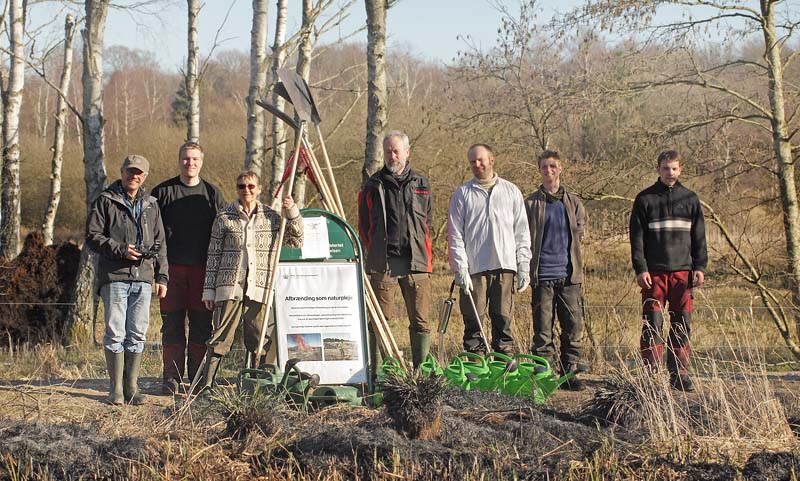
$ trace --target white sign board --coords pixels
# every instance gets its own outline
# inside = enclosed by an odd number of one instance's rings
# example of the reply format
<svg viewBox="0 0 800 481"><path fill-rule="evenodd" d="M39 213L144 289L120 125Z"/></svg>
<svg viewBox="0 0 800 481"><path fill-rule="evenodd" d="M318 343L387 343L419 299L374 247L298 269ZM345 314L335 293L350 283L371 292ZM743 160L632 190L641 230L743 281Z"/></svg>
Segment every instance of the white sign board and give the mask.
<svg viewBox="0 0 800 481"><path fill-rule="evenodd" d="M279 365L284 364L288 359L297 358L302 361L297 365L302 371L319 374L321 384L345 384L366 383L368 379L364 354L364 327L361 316L358 276L358 265L354 263L280 262L275 290L275 308Z"/></svg>
<svg viewBox="0 0 800 481"><path fill-rule="evenodd" d="M302 250L302 258L307 259L330 258L330 248L327 224L327 219L321 216L319 217L303 217L304 227L304 236Z"/></svg>

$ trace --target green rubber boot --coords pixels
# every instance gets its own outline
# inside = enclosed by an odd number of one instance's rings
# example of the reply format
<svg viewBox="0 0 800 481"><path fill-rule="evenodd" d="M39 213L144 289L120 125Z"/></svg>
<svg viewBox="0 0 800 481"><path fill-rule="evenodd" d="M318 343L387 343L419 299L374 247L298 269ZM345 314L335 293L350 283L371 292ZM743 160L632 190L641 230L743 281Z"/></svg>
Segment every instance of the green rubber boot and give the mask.
<svg viewBox="0 0 800 481"><path fill-rule="evenodd" d="M138 389L138 379L143 353L137 353L125 351L124 356L123 387L124 399L126 403L133 405L138 405L142 404L144 400L142 395Z"/></svg>
<svg viewBox="0 0 800 481"><path fill-rule="evenodd" d="M430 333L426 332L410 332L410 339L413 368L417 369L426 358L428 356L430 349Z"/></svg>
<svg viewBox="0 0 800 481"><path fill-rule="evenodd" d="M108 372L110 379L110 389L109 396L106 401L109 404L116 405L120 405L124 403L123 392L123 378L124 356L122 352L116 353L106 349L104 349Z"/></svg>

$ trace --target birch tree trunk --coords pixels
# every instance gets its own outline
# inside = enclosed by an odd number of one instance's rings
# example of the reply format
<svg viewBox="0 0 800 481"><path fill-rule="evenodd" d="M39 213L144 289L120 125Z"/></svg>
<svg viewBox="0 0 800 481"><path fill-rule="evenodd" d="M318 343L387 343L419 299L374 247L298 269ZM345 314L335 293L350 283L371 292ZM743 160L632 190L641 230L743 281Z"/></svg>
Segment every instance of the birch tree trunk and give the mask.
<svg viewBox="0 0 800 481"><path fill-rule="evenodd" d="M18 255L20 248L20 197L19 174L20 151L19 144L19 124L24 82L24 17L23 0L9 0L10 12L9 18L10 58L9 78L4 101L4 114L2 126L3 143L2 196L0 207L2 211L2 221L0 221L0 257L9 261Z"/></svg>
<svg viewBox="0 0 800 481"><path fill-rule="evenodd" d="M61 192L61 177L63 158L63 152L66 122L66 116L67 102L62 96L58 95L57 100L54 132L52 166L49 198L43 220L42 227L45 244L49 245L53 243L54 222L59 204ZM65 22L64 53L59 89L64 93L68 92L71 78L73 46L75 27L74 17L67 15Z"/></svg>
<svg viewBox="0 0 800 481"><path fill-rule="evenodd" d="M285 141L286 137L285 126L282 120L272 115L272 147L271 178L269 188L270 200L274 196L285 170ZM286 56L286 46L284 45L286 32L287 8L287 0L277 0L275 36L272 55L272 77L274 82L278 80L277 70L282 67ZM272 103L278 109L283 111L285 107L285 100L279 95L273 92Z"/></svg>
<svg viewBox="0 0 800 481"><path fill-rule="evenodd" d="M366 0L368 41L367 48L368 78L368 108L366 125L365 158L362 170L362 180L366 180L371 175L380 169L383 161L382 150L382 139L387 121L387 86L385 66L386 42L386 15L387 5L386 0Z"/></svg>
<svg viewBox="0 0 800 481"><path fill-rule="evenodd" d="M186 90L189 101L189 107L187 115L187 139L198 141L200 136L200 103L198 77L198 58L199 54L198 37L198 26L199 0L187 0L188 8L188 46L187 69L185 75Z"/></svg>
<svg viewBox="0 0 800 481"><path fill-rule="evenodd" d="M298 59L296 67L296 73L308 83L309 83L311 62L314 42L314 26L315 14L312 0L303 0L303 7L301 32L300 42L298 50ZM307 177L305 173L298 173L294 186L293 199L300 209L304 208L305 204L306 181ZM295 116L295 119L299 126L300 121L299 117Z"/></svg>
<svg viewBox="0 0 800 481"><path fill-rule="evenodd" d="M784 221L784 226L788 261L787 270L790 274L793 312L797 330L800 338L800 208L798 204L797 188L790 135L786 117L784 94L784 75L781 48L783 41L777 34L775 22L775 10L778 2L770 2L762 1L762 29L765 41L769 81L769 100L770 104L773 147L776 157L780 192Z"/></svg>
<svg viewBox="0 0 800 481"><path fill-rule="evenodd" d="M104 158L103 74L103 49L106 18L110 0L85 0L85 28L82 32L83 42L83 69L82 74L83 96L82 123L87 211L93 202L106 186L106 172ZM97 305L97 298L94 294L94 256L85 244L82 251L72 308L68 315L65 342L80 343L93 339L94 332L92 324Z"/></svg>
<svg viewBox="0 0 800 481"><path fill-rule="evenodd" d="M250 82L247 100L247 123L246 152L244 165L246 170L252 170L262 177L264 162L265 111L254 102L263 98L266 90L267 72L266 44L267 36L267 19L268 7L267 0L253 0L252 4L253 14L251 34L250 73Z"/></svg>

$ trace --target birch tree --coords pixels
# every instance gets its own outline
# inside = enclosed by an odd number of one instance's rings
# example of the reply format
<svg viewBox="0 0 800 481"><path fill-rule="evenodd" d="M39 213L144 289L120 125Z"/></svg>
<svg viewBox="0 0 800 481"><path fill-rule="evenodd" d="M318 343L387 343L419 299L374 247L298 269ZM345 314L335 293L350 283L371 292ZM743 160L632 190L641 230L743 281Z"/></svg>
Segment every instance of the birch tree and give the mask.
<svg viewBox="0 0 800 481"><path fill-rule="evenodd" d="M313 47L315 40L314 22L316 17L312 0L303 0L302 5L302 20L301 35L298 50L298 58L295 70L298 76L302 78L309 84ZM301 173L298 172L298 176L295 181L294 188L293 197L299 208L305 207L306 176L305 172ZM300 119L296 114L295 119L299 125Z"/></svg>
<svg viewBox="0 0 800 481"><path fill-rule="evenodd" d="M83 69L82 74L83 96L82 123L87 213L92 203L100 194L106 185L104 121L103 108L103 49L106 18L110 0L85 0L85 27L82 31L83 43ZM81 256L75 290L74 303L68 316L65 341L80 342L93 338L92 322L96 304L93 292L95 270L91 251L84 243Z"/></svg>
<svg viewBox="0 0 800 481"><path fill-rule="evenodd" d="M361 175L364 181L381 168L383 162L382 147L382 139L387 123L387 84L385 63L386 49L386 13L390 5L387 0L366 0L367 26L368 37L367 50L368 82L368 107L366 123L365 157Z"/></svg>
<svg viewBox="0 0 800 481"><path fill-rule="evenodd" d="M199 88L198 65L199 61L198 28L199 0L187 0L188 10L188 47L187 68L185 74L185 91L188 97L189 103L189 108L187 114L187 139L199 140L200 134L200 103Z"/></svg>
<svg viewBox="0 0 800 481"><path fill-rule="evenodd" d="M66 120L67 102L65 98L59 95L57 99L54 132L52 164L50 180L50 191L47 205L42 224L44 239L46 245L52 244L53 240L54 223L60 200L61 190L61 178ZM64 51L62 70L59 85L60 91L64 93L68 92L71 79L73 46L73 41L75 29L75 22L72 15L67 15L65 22Z"/></svg>
<svg viewBox="0 0 800 481"><path fill-rule="evenodd" d="M269 189L270 198L274 197L285 169L285 149L286 131L283 121L272 115L272 148L271 177ZM272 78L277 81L277 70L282 67L285 61L287 47L285 43L287 11L287 0L277 0L275 36L272 51ZM285 99L273 91L272 104L278 109L283 111L285 107Z"/></svg>
<svg viewBox="0 0 800 481"><path fill-rule="evenodd" d="M267 15L268 11L267 0L253 0L252 5L253 14L251 34L250 69L250 81L247 100L247 125L245 169L254 171L261 177L264 163L265 111L254 102L264 97L266 90L268 64L266 53L267 27Z"/></svg>
<svg viewBox="0 0 800 481"><path fill-rule="evenodd" d="M0 207L2 211L2 219L0 223L0 257L6 260L14 259L20 251L20 195L19 174L20 152L19 125L24 83L24 0L9 0L9 31L10 47L9 74L7 88L4 94L4 111L2 127L3 145L2 188L2 197Z"/></svg>
<svg viewBox="0 0 800 481"><path fill-rule="evenodd" d="M794 142L798 129L796 111L787 107L786 88L794 89L795 103L800 97L800 91L784 78L786 70L800 55L800 51L789 49L800 20L800 11L797 2L784 0L737 1L733 0L653 0L645 2L617 2L609 0L592 0L561 18L565 25L581 28L592 25L640 36L645 47L657 44L661 50L668 49L685 56L681 62L673 62L649 72L637 72L638 80L625 85L618 85L608 91L631 93L680 87L703 90L727 103L725 108L696 117L689 111L678 127L684 131L714 123L735 122L752 128L769 138L773 155L771 171L778 186L786 249L785 266L791 292L790 311L796 329L800 331L800 215L793 157L800 148ZM741 51L699 61L693 48L699 37L713 30L730 39L744 40L759 37L760 59L752 60ZM782 309L776 296L766 294L763 273L742 269L739 273L761 292L760 300L771 313ZM657 22L659 9L677 5L689 11L682 19L666 22ZM800 359L800 350L789 332L781 329L784 338L796 357ZM749 84L730 80L737 77L749 79ZM748 88L756 79L759 83L757 89ZM781 322L776 315L772 315L777 325Z"/></svg>

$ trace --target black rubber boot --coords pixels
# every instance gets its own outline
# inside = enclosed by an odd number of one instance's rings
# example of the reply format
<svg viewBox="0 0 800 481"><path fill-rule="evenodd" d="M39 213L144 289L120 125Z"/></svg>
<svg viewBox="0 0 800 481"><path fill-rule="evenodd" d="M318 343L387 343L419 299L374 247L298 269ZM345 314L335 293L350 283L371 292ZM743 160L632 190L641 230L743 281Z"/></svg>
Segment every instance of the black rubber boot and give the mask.
<svg viewBox="0 0 800 481"><path fill-rule="evenodd" d="M144 401L143 397L138 388L138 382L139 372L143 355L143 352L138 353L125 351L124 356L123 389L125 402L132 405L141 405Z"/></svg>
<svg viewBox="0 0 800 481"><path fill-rule="evenodd" d="M117 353L104 349L108 372L110 379L110 387L109 396L106 401L109 405L121 405L124 403L123 390L123 380L124 356L123 352Z"/></svg>

